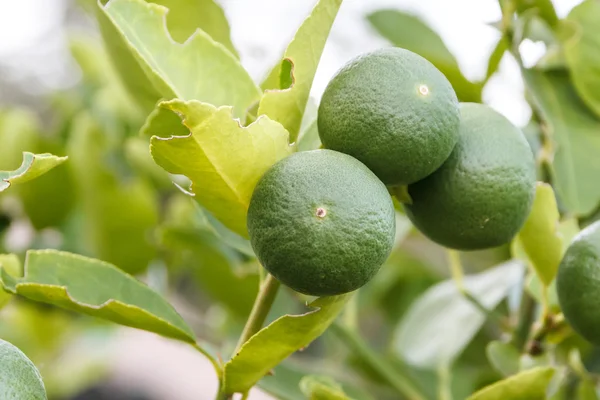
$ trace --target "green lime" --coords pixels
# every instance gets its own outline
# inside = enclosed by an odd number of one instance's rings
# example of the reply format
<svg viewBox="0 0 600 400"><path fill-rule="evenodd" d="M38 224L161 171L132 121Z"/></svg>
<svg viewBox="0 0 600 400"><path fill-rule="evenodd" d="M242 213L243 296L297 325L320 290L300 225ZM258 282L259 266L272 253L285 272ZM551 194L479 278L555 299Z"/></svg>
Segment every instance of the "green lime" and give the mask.
<svg viewBox="0 0 600 400"><path fill-rule="evenodd" d="M26 356L22 351L12 344L0 339L0 365L2 365L2 373L0 373L0 398L7 400L17 400L21 399L32 400L45 400L47 399L43 381L39 372L33 363Z"/></svg>
<svg viewBox="0 0 600 400"><path fill-rule="evenodd" d="M462 250L482 249L501 245L509 241L520 230L530 210L535 192L535 165L532 153L522 132L504 117L485 105L469 103L463 103L460 108L461 120L459 140L451 155L437 171L423 180L409 186L408 191L413 203L404 205L407 214L417 228L432 240L446 247Z"/></svg>
<svg viewBox="0 0 600 400"><path fill-rule="evenodd" d="M567 250L560 264L556 280L559 303L565 317L575 331L592 343L600 346L600 221L597 221L584 229L577 235Z"/></svg>
<svg viewBox="0 0 600 400"><path fill-rule="evenodd" d="M442 73L424 58L407 50L396 48L386 48L362 55L348 62L329 83L322 97L318 113L318 131L324 147L351 155L365 164L387 185L409 184L424 178L436 170L450 154L458 139L459 114L457 97L451 85Z"/></svg>
<svg viewBox="0 0 600 400"><path fill-rule="evenodd" d="M296 153L280 161L270 168L259 181L254 191L249 208L247 221L252 247L263 266L282 283L301 293L318 296L335 295L356 290L368 282L377 272L390 253L394 241L395 229L395 213L391 198L384 184L363 164L350 156L330 150L315 150Z"/></svg>

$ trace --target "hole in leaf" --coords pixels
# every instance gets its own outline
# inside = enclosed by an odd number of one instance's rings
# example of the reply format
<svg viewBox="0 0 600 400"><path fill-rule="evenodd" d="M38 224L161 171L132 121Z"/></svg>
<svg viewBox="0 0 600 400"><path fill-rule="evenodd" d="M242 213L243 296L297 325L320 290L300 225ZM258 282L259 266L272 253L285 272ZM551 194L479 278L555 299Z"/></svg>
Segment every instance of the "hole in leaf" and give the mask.
<svg viewBox="0 0 600 400"><path fill-rule="evenodd" d="M294 82L293 71L293 66L294 68L293 62L289 59L285 58L282 62L280 70L280 89L287 89L292 86Z"/></svg>

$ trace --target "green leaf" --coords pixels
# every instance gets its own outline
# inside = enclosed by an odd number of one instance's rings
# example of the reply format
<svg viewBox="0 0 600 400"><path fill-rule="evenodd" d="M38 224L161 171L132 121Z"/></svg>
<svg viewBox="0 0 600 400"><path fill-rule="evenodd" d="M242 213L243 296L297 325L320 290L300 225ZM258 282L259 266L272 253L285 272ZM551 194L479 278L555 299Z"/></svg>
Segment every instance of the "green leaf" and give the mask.
<svg viewBox="0 0 600 400"><path fill-rule="evenodd" d="M600 203L600 185L591 185L590 182L595 182L600 174L600 165L597 161L600 153L600 122L582 102L575 92L571 85L567 72L563 71L548 71L524 70L523 75L526 84L532 95L534 102L541 112L541 116L547 124L547 128L553 140L556 144L553 164L555 189L559 198L570 212L578 216L584 216L592 212Z"/></svg>
<svg viewBox="0 0 600 400"><path fill-rule="evenodd" d="M172 188L172 182L169 174L157 165L152 158L149 149L149 142L148 138L131 137L126 139L125 143L123 144L126 158L130 165L134 167L139 174L146 177L154 183L160 189Z"/></svg>
<svg viewBox="0 0 600 400"><path fill-rule="evenodd" d="M284 54L284 61L281 66L279 90L271 90L266 92L261 99L257 115L266 115L270 118L281 123L290 132L290 141L294 142L298 136L303 116L316 70L330 30L343 0L319 0L308 18L304 21Z"/></svg>
<svg viewBox="0 0 600 400"><path fill-rule="evenodd" d="M467 400L542 400L546 399L546 390L555 372L553 368L549 367L538 367L520 373L485 387L468 398Z"/></svg>
<svg viewBox="0 0 600 400"><path fill-rule="evenodd" d="M562 238L558 229L559 225L559 213L552 187L546 183L538 182L536 188L536 193L532 209L526 221L517 237L523 248L534 269L543 283L547 286L552 282L557 272L563 254L562 245Z"/></svg>
<svg viewBox="0 0 600 400"><path fill-rule="evenodd" d="M141 95L146 106L162 97L168 99L177 98L207 102L217 106L232 105L234 117L244 118L247 108L260 98L260 91L236 57L221 44L213 40L207 33L200 29L183 44L175 42L167 30L166 16L168 9L159 5L139 0L112 0L105 6L99 5L100 23L106 42L124 81L133 79L130 91L139 89L143 86ZM131 70L131 56L119 61L126 49L132 54L139 67ZM132 76L134 71L142 76ZM155 89L148 90L148 86Z"/></svg>
<svg viewBox="0 0 600 400"><path fill-rule="evenodd" d="M4 400L46 400L47 398L43 381L41 376L35 365L31 362L23 352L13 345L3 340L0 340L0 397Z"/></svg>
<svg viewBox="0 0 600 400"><path fill-rule="evenodd" d="M550 285L546 286L546 285L542 283L538 275L533 273L526 278L526 288L528 291L535 299L538 303L543 304L546 300L547 302L546 306L552 310L558 312L560 311L560 306L558 302L558 296L556 290L556 280L553 280Z"/></svg>
<svg viewBox="0 0 600 400"><path fill-rule="evenodd" d="M558 17L555 10L551 0L517 0L516 3L518 13L521 14L532 11L541 18L552 27L558 23Z"/></svg>
<svg viewBox="0 0 600 400"><path fill-rule="evenodd" d="M309 375L302 378L299 384L301 390L308 400L351 400L344 392L341 385L331 378L326 376L313 375Z"/></svg>
<svg viewBox="0 0 600 400"><path fill-rule="evenodd" d="M17 170L11 171L0 171L0 192L4 191L12 185L26 182L46 173L47 172L66 161L68 157L59 157L48 153L40 154L35 154L27 152L24 152L22 165Z"/></svg>
<svg viewBox="0 0 600 400"><path fill-rule="evenodd" d="M230 27L224 12L217 2L213 0L149 0L149 1L163 6L170 9L166 17L167 27L173 39L180 43L183 43L199 28L208 34L212 39L226 47L231 53L238 56L230 37Z"/></svg>
<svg viewBox="0 0 600 400"><path fill-rule="evenodd" d="M70 253L52 250L29 250L26 255L23 278L14 277L8 274L4 267L0 269L0 274L4 289L14 294L20 295L31 300L50 304L96 317L103 318L123 325L145 330L190 343L195 343L195 335L171 305L157 293L111 264L98 260Z"/></svg>
<svg viewBox="0 0 600 400"><path fill-rule="evenodd" d="M247 237L246 215L250 199L257 181L271 165L290 154L292 149L288 144L288 133L280 124L264 116L260 117L247 127L242 127L232 116L230 107L217 107L195 101L172 100L168 102L164 102L160 105L182 116L183 122L191 132L189 136L164 138L154 136L151 141L151 153L156 163L172 174L186 175L192 182L192 187L196 200L226 226L242 236Z"/></svg>
<svg viewBox="0 0 600 400"><path fill-rule="evenodd" d="M218 220L205 210L196 202L195 204L196 210L206 222L206 225L214 235L218 239L230 247L255 260L256 257L249 240L232 231L226 227Z"/></svg>
<svg viewBox="0 0 600 400"><path fill-rule="evenodd" d="M87 37L84 35L78 34L69 40L71 54L82 70L83 78L83 85L90 86L92 90L83 95L89 96L91 104L87 105L88 110L103 116L107 121L118 118L118 124L124 121L137 125L144 116L131 93L127 91L121 80L101 42L95 37Z"/></svg>
<svg viewBox="0 0 600 400"><path fill-rule="evenodd" d="M50 227L60 227L71 213L76 202L76 187L70 169L72 165L71 160L54 168L47 173L24 185L17 185L14 190L21 200L24 211L35 229L40 230ZM67 153L63 145L57 141L45 140L40 133L40 140L36 148L36 153Z"/></svg>
<svg viewBox="0 0 600 400"><path fill-rule="evenodd" d="M241 264L242 260L237 256L226 249L223 244L207 233L192 227L186 228L182 227L168 226L160 229L160 239L162 244L172 251L182 254L182 263L187 266L198 281L203 292L205 292L213 299L224 305L237 317L246 318L249 314L259 287L258 268L250 273L238 273L235 269L236 264ZM186 256L184 252L189 252Z"/></svg>
<svg viewBox="0 0 600 400"><path fill-rule="evenodd" d="M300 138L298 142L298 151L305 151L318 149L321 145L321 141L319 136L317 119L315 119L304 132Z"/></svg>
<svg viewBox="0 0 600 400"><path fill-rule="evenodd" d="M557 45L554 45L548 49L544 55L538 61L535 66L537 68L543 70L563 70L568 68L564 51L562 47Z"/></svg>
<svg viewBox="0 0 600 400"><path fill-rule="evenodd" d="M18 257L14 254L0 254L0 267L6 269L10 275L17 276L22 276L22 266L21 262ZM0 290L0 309L4 307L8 303L12 297L10 293Z"/></svg>
<svg viewBox="0 0 600 400"><path fill-rule="evenodd" d="M598 400L598 396L595 382L591 379L582 379L579 384L577 388L577 400Z"/></svg>
<svg viewBox="0 0 600 400"><path fill-rule="evenodd" d="M553 311L560 312L560 307L556 290L556 279L553 280L549 286L542 284L538 275L533 273L528 277L526 279L526 285L525 287L538 303L542 304L547 300L547 306ZM561 243L561 255L565 252L572 240L577 234L579 230L577 219L572 218L561 221L558 226L559 235L562 238ZM544 296L544 288L546 291L546 299Z"/></svg>
<svg viewBox="0 0 600 400"><path fill-rule="evenodd" d="M282 59L278 60L277 64L270 69L267 75L260 84L260 88L264 91L271 90L277 90L281 89L281 74L282 66L289 64L289 61L285 60L282 55Z"/></svg>
<svg viewBox="0 0 600 400"><path fill-rule="evenodd" d="M597 23L600 19L600 3L595 0L585 0L579 5L573 8L566 19L562 23L561 35L564 54L571 73L572 80L578 93L590 109L600 116L600 27Z"/></svg>
<svg viewBox="0 0 600 400"><path fill-rule="evenodd" d="M563 239L562 244L563 254L570 245L572 241L575 237L580 231L578 220L575 218L568 218L570 219L565 219L560 222L559 227L559 231Z"/></svg>
<svg viewBox="0 0 600 400"><path fill-rule="evenodd" d="M520 369L520 353L512 344L499 341L491 341L486 348L486 353L491 365L498 371L505 376L509 376L518 373Z"/></svg>
<svg viewBox="0 0 600 400"><path fill-rule="evenodd" d="M452 361L458 356L485 322L485 315L461 294L454 280L447 280L428 289L417 299L406 313L396 332L394 350L411 365L424 368L435 369ZM515 261L510 261L475 275L464 277L464 288L484 306L493 310L521 278L523 271L523 265Z"/></svg>
<svg viewBox="0 0 600 400"><path fill-rule="evenodd" d="M96 15L98 23L105 47L122 83L144 113L149 113L154 107L161 94L159 90L155 88L150 79L146 75L144 70L137 60L126 38L108 15L106 12L101 0L97 0Z"/></svg>
<svg viewBox="0 0 600 400"><path fill-rule="evenodd" d="M287 360L275 367L272 374L266 376L257 384L261 389L276 398L283 400L306 400L306 396L300 390L300 381L308 375L312 375L323 371L323 373L335 375L338 383L347 395L356 400L375 400L375 396L370 392L367 393L364 389L358 389L355 385L362 383L355 380L353 374L348 374L345 365L339 365L339 371L332 371L329 365L324 365L318 358L313 362L295 362L295 360ZM347 383L352 381L352 385Z"/></svg>
<svg viewBox="0 0 600 400"><path fill-rule="evenodd" d="M552 358L548 352L544 352L538 355L533 355L526 353L521 356L520 361L520 370L522 371L527 370L538 367L550 367L554 362Z"/></svg>
<svg viewBox="0 0 600 400"><path fill-rule="evenodd" d="M73 58L77 63L82 73L82 80L90 84L95 87L101 86L107 83L108 77L107 70L111 68L109 60L102 47L100 42L90 37L82 36L77 35L69 40L69 49Z"/></svg>
<svg viewBox="0 0 600 400"><path fill-rule="evenodd" d="M108 140L108 135L100 130L97 124L85 111L73 120L68 149L71 160L72 171L78 186L81 211L84 215L82 239L91 254L116 265L131 273L136 273L144 270L155 255L155 250L150 241L149 233L156 226L158 219L158 199L150 183L130 173L127 165L121 157L121 142L112 147ZM126 174L118 168L125 170Z"/></svg>
<svg viewBox="0 0 600 400"><path fill-rule="evenodd" d="M300 380L304 377L305 373L302 369L292 364L291 366L289 362L284 362L274 368L273 373L266 376L258 382L257 386L267 393L278 399L285 400L306 400L306 398L300 390L299 385Z"/></svg>
<svg viewBox="0 0 600 400"><path fill-rule="evenodd" d="M34 113L28 110L19 108L9 108L0 112L0 170L9 170L17 168L23 161L23 153L30 151L37 152L39 143L39 132L40 128L38 119ZM0 185L4 184L0 180Z"/></svg>
<svg viewBox="0 0 600 400"><path fill-rule="evenodd" d="M460 101L469 102L481 102L481 95L482 85L470 82L462 73L455 58L448 49L438 34L417 17L395 10L378 10L368 16L368 20L378 33L387 39L395 46L407 49L416 53L427 59L443 73L451 83Z"/></svg>
<svg viewBox="0 0 600 400"><path fill-rule="evenodd" d="M341 311L352 294L320 298L309 304L314 310L302 315L285 315L261 330L249 339L232 359L224 365L224 391L228 394L247 391L269 372L273 368L286 358L296 351L307 346L325 331Z"/></svg>
<svg viewBox="0 0 600 400"><path fill-rule="evenodd" d="M168 138L172 136L187 136L190 132L181 122L181 120L178 115L174 113L170 110L159 105L148 115L144 124L140 130L140 135L153 135Z"/></svg>
<svg viewBox="0 0 600 400"><path fill-rule="evenodd" d="M60 225L70 213L75 202L74 187L69 171L72 162L63 162L53 168L42 175L24 185L17 185L9 189L11 194L17 196L21 202L24 211L34 228L39 230ZM30 152L37 154L65 154L66 152L60 140L52 135L42 133L39 119L36 115L23 109L13 108L0 113L0 170L5 169L10 170L15 168L23 162L23 152ZM7 184L0 179L0 186Z"/></svg>
<svg viewBox="0 0 600 400"><path fill-rule="evenodd" d="M504 36L501 36L498 41L488 60L488 64L485 77L484 82L487 82L497 70L503 57L505 53L508 49L508 42Z"/></svg>

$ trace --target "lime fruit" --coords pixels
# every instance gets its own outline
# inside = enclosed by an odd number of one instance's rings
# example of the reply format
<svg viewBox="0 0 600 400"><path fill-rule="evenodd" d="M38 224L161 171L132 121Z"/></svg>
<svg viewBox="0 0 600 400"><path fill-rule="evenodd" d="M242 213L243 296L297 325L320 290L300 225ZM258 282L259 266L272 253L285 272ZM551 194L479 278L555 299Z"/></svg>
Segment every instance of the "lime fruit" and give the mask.
<svg viewBox="0 0 600 400"><path fill-rule="evenodd" d="M575 331L592 343L600 346L600 221L597 221L584 229L577 235L567 250L560 264L556 280L559 303L565 317Z"/></svg>
<svg viewBox="0 0 600 400"><path fill-rule="evenodd" d="M282 283L301 293L318 296L335 295L356 290L368 282L377 272L390 253L395 236L395 213L391 198L384 184L362 163L348 155L330 150L315 150L296 153L280 161L270 168L258 182L250 202L247 221L252 247L263 266Z"/></svg>
<svg viewBox="0 0 600 400"><path fill-rule="evenodd" d="M419 180L434 172L448 157L458 139L459 118L458 101L452 86L442 73L424 58L410 51L398 48L386 48L362 55L348 62L330 81L322 97L318 113L318 131L324 147L351 155L365 164L387 185L409 184Z"/></svg>
<svg viewBox="0 0 600 400"><path fill-rule="evenodd" d="M417 228L432 240L446 247L462 250L474 250L498 246L511 240L524 223L531 208L535 190L535 165L532 153L522 132L504 117L485 105L464 102L461 106L461 121L459 139L451 155L437 171L423 180L408 186L408 191L413 203L405 205L406 213Z"/></svg>
<svg viewBox="0 0 600 400"><path fill-rule="evenodd" d="M43 400L47 399L43 381L41 376L32 361L30 361L22 351L12 344L0 339L0 363L3 369L0 375L0 398L16 400L22 399L33 400Z"/></svg>

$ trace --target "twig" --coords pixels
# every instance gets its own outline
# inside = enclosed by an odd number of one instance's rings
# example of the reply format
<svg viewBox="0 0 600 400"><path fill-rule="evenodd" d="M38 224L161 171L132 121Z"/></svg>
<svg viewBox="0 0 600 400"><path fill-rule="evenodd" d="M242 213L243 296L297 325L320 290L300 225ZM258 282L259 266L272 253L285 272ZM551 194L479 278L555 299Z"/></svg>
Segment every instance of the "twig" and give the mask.
<svg viewBox="0 0 600 400"><path fill-rule="evenodd" d="M252 310L241 335L234 354L235 354L239 351L243 344L261 329L274 301L281 283L270 274L267 275L262 284L253 306Z"/></svg>
<svg viewBox="0 0 600 400"><path fill-rule="evenodd" d="M544 347L543 342L549 334L559 331L567 326L567 324L563 314L551 315L553 314L547 314L543 316L541 325L533 333L531 341L527 344L527 352L532 355L538 355L544 351Z"/></svg>
<svg viewBox="0 0 600 400"><path fill-rule="evenodd" d="M452 400L453 396L452 397L451 384L451 372L449 364L443 364L438 368L437 372L439 380L438 389L438 400Z"/></svg>
<svg viewBox="0 0 600 400"><path fill-rule="evenodd" d="M523 288L521 303L519 311L519 318L517 327L513 336L512 342L519 352L523 351L529 337L531 329L535 319L536 303L534 299L529 294L526 288Z"/></svg>

